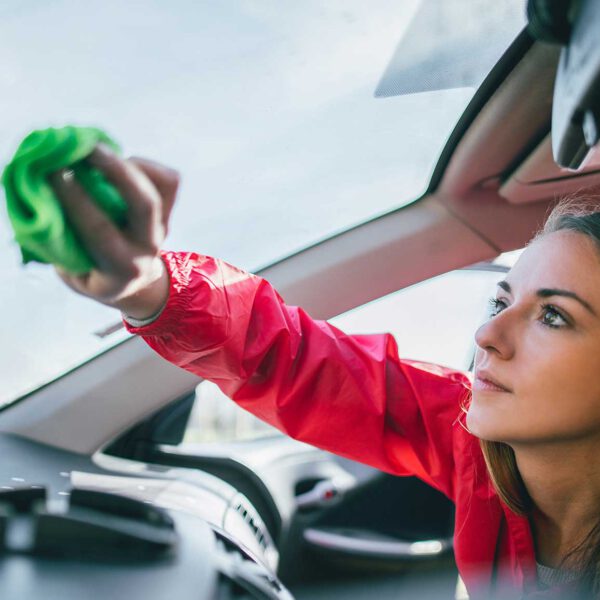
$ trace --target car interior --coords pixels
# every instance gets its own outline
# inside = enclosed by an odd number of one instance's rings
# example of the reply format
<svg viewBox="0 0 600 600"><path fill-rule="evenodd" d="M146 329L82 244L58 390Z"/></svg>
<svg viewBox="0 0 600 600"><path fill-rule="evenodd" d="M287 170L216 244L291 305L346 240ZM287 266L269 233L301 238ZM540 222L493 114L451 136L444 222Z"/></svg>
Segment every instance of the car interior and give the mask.
<svg viewBox="0 0 600 600"><path fill-rule="evenodd" d="M131 336L0 409L0 530L3 542L0 570L4 599L135 598L222 599L363 598L379 576L389 582L388 597L459 598L469 597L458 582L452 555L453 505L447 498L414 477L396 477L270 431L255 438L184 444L202 386L199 378L161 359L138 336ZM460 116L439 155L426 190L416 201L336 233L256 271L273 284L288 304L302 306L314 319L332 319L353 309L453 271L473 269L504 271L497 257L524 248L558 198L600 185L600 155L595 154L594 88L600 57L583 51L598 20L535 12L543 2L528 2L528 22L491 69ZM592 2L581 2L580 12L593 11ZM565 61L567 50L586 59Z"/></svg>

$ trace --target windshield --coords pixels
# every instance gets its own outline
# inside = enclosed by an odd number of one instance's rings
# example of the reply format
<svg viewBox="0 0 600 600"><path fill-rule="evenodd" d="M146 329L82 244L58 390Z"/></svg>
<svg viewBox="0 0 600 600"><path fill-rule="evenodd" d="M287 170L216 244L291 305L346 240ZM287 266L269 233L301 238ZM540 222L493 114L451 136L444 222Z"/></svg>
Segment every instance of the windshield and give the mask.
<svg viewBox="0 0 600 600"><path fill-rule="evenodd" d="M464 0L290 1L270 0L84 3L73 0L25 2L14 0L0 6L2 110L1 163L6 164L22 137L33 128L71 124L100 126L130 153L147 156L176 167L184 177L165 249L197 251L222 258L249 270L256 270L331 235L416 200L425 189L438 156L460 114L491 67L525 23L523 1ZM34 264L22 267L4 209L0 213L0 272L5 287L0 302L4 318L0 364L0 406L24 395L128 337L115 310L97 305L67 289L50 267Z"/></svg>

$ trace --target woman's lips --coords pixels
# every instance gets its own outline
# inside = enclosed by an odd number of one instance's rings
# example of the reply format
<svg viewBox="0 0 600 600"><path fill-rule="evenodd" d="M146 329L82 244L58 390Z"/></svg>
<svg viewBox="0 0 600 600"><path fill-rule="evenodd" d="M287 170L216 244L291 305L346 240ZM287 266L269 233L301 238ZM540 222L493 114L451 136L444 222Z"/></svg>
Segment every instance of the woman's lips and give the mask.
<svg viewBox="0 0 600 600"><path fill-rule="evenodd" d="M474 381L473 388L474 390L483 391L492 391L508 393L510 392L508 390L495 384L488 380L476 377Z"/></svg>

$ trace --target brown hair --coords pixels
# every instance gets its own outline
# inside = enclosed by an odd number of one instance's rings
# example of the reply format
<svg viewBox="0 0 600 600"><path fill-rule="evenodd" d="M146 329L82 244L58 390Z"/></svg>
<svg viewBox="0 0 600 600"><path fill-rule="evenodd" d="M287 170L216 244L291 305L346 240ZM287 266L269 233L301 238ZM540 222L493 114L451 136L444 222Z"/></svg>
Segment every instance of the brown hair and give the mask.
<svg viewBox="0 0 600 600"><path fill-rule="evenodd" d="M527 491L518 469L513 449L505 443L480 439L480 445L493 484L500 498L515 514L528 515L533 507L533 502ZM555 205L547 217L543 226L535 235L529 243L530 244L545 235L559 231L573 231L587 236L593 240L600 253L600 190L595 190L593 194L572 196L563 199ZM570 550L561 561L560 567L567 565L581 572L580 593L586 598L600 598L600 505L598 511L598 521L582 542Z"/></svg>

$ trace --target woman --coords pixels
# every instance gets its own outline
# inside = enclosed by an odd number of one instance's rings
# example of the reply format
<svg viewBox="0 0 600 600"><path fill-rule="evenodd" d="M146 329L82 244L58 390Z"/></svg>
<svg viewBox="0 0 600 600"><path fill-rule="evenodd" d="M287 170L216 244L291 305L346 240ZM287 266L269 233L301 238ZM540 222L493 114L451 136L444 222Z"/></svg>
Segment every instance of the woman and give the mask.
<svg viewBox="0 0 600 600"><path fill-rule="evenodd" d="M499 287L492 316L476 333L475 379L448 368L400 358L391 335L347 335L325 322L312 320L301 308L287 306L267 281L212 258L192 253L161 251L178 184L177 172L138 157L124 161L100 145L89 158L119 188L130 206L130 227L124 231L117 230L94 205L69 173L56 174L52 182L67 214L99 268L84 277L58 273L71 289L122 311L128 330L139 335L159 354L176 365L217 383L238 404L295 438L397 475L417 475L456 503L455 554L457 565L472 598L537 596L574 597L578 589L586 597L600 597L598 584L600 493L600 349L600 212L594 202L561 203Z"/></svg>

